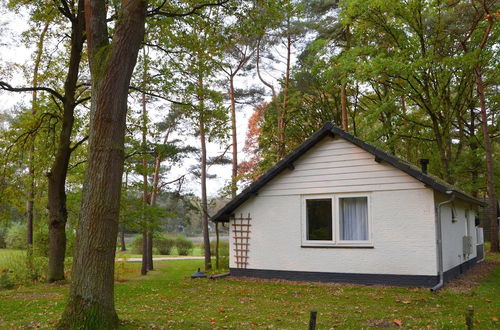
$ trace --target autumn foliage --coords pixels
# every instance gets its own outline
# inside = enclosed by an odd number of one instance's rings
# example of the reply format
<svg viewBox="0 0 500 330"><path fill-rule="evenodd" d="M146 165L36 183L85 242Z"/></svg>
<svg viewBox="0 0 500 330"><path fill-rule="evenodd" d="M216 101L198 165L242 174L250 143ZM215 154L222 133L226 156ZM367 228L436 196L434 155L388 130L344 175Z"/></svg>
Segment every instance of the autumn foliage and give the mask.
<svg viewBox="0 0 500 330"><path fill-rule="evenodd" d="M243 151L247 154L248 158L239 164L239 175L244 178L253 181L258 178L262 174L259 170L259 163L262 159L258 141L261 133L260 125L264 117L265 110L269 104L265 102L262 102L254 108L254 112L249 119L247 132Z"/></svg>

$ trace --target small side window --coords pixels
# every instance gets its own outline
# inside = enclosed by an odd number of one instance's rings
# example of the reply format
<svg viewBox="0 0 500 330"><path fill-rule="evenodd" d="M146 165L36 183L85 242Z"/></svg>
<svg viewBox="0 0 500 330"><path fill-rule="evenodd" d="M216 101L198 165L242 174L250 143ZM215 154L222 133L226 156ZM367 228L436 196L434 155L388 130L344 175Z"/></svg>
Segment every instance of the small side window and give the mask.
<svg viewBox="0 0 500 330"><path fill-rule="evenodd" d="M311 240L332 241L332 199L306 199L307 233L307 240Z"/></svg>

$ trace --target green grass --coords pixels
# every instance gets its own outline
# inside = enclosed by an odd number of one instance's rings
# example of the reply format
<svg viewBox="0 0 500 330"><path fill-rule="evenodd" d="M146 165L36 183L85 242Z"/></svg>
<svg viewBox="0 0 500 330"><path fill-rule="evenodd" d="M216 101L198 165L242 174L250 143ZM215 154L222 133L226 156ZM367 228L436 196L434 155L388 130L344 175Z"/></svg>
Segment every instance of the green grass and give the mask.
<svg viewBox="0 0 500 330"><path fill-rule="evenodd" d="M293 283L273 281L259 281L225 278L214 281L205 279L193 280L188 278L203 262L196 259L156 262L157 270L144 277L138 276L140 264L117 263L117 271L124 282L116 282L116 307L122 322L121 329L158 328L192 329L231 328L245 329L252 327L263 328L272 327L282 329L307 329L309 309L318 308L318 329L343 328L367 328L371 325L395 326L394 320L400 320L404 327L446 329L464 328L464 310L469 304L475 307L476 328L496 328L499 324L493 320L500 317L500 265L471 292L458 292L446 289L434 294L427 289L331 284ZM12 290L0 291L0 328L25 327L52 327L62 313L69 284L37 284Z"/></svg>
<svg viewBox="0 0 500 330"><path fill-rule="evenodd" d="M121 251L117 251L117 255L116 253L117 258L124 258L122 257L129 258L140 258L143 256L140 254L132 253L130 249L127 249L129 250L123 252ZM197 244L195 244L189 256L204 256L203 251L201 245ZM173 253L169 255L164 255L154 254L153 257L177 256L179 256L178 252L177 254L177 249L174 248L172 251Z"/></svg>

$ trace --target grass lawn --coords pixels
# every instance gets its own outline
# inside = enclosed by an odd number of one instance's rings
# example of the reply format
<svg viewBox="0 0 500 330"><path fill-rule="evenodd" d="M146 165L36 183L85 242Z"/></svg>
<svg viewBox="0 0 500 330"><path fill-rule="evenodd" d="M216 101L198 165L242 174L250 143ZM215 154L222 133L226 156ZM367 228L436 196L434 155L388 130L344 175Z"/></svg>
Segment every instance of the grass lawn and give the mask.
<svg viewBox="0 0 500 330"><path fill-rule="evenodd" d="M140 254L131 253L130 249L127 251L117 251L116 256L118 258L140 258L143 256ZM193 249L189 255L190 256L204 256L202 248L198 243L198 245L194 245ZM171 254L167 256L179 256L176 249L173 249L172 254ZM165 255L154 254L153 257L164 257L168 255Z"/></svg>
<svg viewBox="0 0 500 330"><path fill-rule="evenodd" d="M156 262L157 270L144 277L138 276L140 264L131 263L117 263L117 273L120 280L116 284L116 307L122 322L121 329L156 328L197 329L230 328L244 329L249 328L307 329L309 309L314 308L318 309L318 329L345 328L392 327L400 323L403 327L440 329L465 328L464 313L466 307L471 304L475 309L475 328L491 329L500 327L500 269L500 256L496 256L495 270L472 289L446 288L433 295L428 289L332 284L293 283L288 282L225 278L214 281L206 279L192 280L188 278L203 262L198 260L180 260ZM16 289L0 291L0 328L35 327L52 327L60 316L64 306L69 284L38 284Z"/></svg>

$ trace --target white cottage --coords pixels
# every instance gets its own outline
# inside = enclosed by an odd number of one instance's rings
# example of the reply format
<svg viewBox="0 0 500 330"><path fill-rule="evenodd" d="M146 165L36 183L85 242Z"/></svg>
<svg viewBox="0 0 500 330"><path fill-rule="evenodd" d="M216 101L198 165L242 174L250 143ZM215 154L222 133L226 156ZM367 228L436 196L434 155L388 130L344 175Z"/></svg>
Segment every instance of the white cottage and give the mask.
<svg viewBox="0 0 500 330"><path fill-rule="evenodd" d="M482 257L482 237L476 234L475 214L477 206L484 206L484 202L463 193L410 164L358 139L328 122L310 138L221 209L211 220L218 222L228 222L230 226L230 275L296 280L418 286L440 288L444 282L471 267Z"/></svg>

